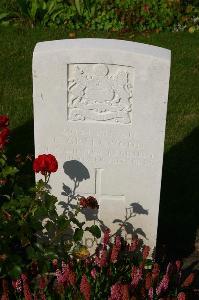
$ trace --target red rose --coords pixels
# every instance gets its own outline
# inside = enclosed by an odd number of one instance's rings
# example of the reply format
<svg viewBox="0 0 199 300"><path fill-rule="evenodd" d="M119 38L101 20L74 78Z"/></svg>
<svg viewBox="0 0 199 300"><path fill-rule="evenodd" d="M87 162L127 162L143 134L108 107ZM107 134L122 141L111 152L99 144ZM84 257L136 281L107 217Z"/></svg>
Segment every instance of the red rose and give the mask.
<svg viewBox="0 0 199 300"><path fill-rule="evenodd" d="M99 209L99 206L97 201L96 198L92 197L94 196L89 196L87 199L88 207L93 208L91 209L95 209L95 208Z"/></svg>
<svg viewBox="0 0 199 300"><path fill-rule="evenodd" d="M90 196L86 198L85 197L81 197L79 201L80 205L84 208L98 209L99 207L97 200L92 196Z"/></svg>
<svg viewBox="0 0 199 300"><path fill-rule="evenodd" d="M88 207L87 206L87 199L85 197L81 197L79 200L79 204L84 208Z"/></svg>
<svg viewBox="0 0 199 300"><path fill-rule="evenodd" d="M8 116L4 115L0 115L0 128L3 128L8 126L9 124L9 120Z"/></svg>
<svg viewBox="0 0 199 300"><path fill-rule="evenodd" d="M44 155L40 155L34 160L33 165L33 169L36 173L41 172L42 175L44 175L48 173L56 172L58 168L58 163L56 159L53 155L49 154L42 154Z"/></svg>
<svg viewBox="0 0 199 300"><path fill-rule="evenodd" d="M8 137L10 132L9 128L6 127L4 128L0 131L0 150L2 150L8 142Z"/></svg>

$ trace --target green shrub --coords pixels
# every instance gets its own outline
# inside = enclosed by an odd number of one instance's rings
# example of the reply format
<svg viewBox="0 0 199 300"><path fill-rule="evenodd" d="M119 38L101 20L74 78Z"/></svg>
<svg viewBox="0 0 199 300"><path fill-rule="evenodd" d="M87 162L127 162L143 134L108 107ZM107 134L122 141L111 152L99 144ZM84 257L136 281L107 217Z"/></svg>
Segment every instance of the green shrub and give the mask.
<svg viewBox="0 0 199 300"><path fill-rule="evenodd" d="M117 0L113 1L109 0L24 0L11 0L7 1L3 0L0 9L0 23L4 25L13 24L18 24L27 25L32 27L37 26L46 26L51 27L64 26L67 30L89 29L93 30L118 31L124 30L125 31L162 31L183 30L196 31L199 27L199 23L198 16L199 10L195 1L165 0Z"/></svg>

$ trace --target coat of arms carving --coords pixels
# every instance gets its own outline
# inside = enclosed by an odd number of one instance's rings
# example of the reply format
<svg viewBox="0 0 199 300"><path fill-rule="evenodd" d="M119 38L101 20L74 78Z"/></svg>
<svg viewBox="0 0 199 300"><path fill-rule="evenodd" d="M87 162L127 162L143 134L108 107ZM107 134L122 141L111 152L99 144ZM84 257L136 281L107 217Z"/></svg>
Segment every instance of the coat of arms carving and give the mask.
<svg viewBox="0 0 199 300"><path fill-rule="evenodd" d="M99 64L75 64L73 65L69 65L68 80L68 119L71 121L93 121L128 124L131 123L132 99L133 68L124 66Z"/></svg>

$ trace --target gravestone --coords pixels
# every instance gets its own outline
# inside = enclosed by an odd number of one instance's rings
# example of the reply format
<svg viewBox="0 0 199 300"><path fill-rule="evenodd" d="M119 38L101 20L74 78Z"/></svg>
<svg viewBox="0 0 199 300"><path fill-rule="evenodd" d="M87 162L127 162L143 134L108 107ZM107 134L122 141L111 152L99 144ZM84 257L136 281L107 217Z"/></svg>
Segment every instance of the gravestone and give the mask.
<svg viewBox="0 0 199 300"><path fill-rule="evenodd" d="M152 248L156 242L164 142L170 67L170 51L162 48L128 41L99 39L77 39L75 40L61 40L38 43L33 53L33 88L34 110L35 154L51 153L56 156L59 164L58 172L52 175L50 181L52 193L58 197L62 204L58 209L63 209L68 195L92 195L96 197L100 206L98 217L103 224L111 228L114 233L120 224L126 220L128 234L138 233Z"/></svg>

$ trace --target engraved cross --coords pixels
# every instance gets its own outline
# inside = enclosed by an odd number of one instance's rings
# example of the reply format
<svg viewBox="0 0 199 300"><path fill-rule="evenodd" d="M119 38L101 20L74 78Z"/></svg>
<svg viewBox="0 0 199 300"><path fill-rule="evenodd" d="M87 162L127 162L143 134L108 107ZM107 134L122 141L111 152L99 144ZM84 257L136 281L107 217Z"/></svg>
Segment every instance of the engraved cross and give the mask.
<svg viewBox="0 0 199 300"><path fill-rule="evenodd" d="M125 201L125 196L123 195L110 195L102 194L101 188L102 184L102 174L104 170L105 169L97 168L95 170L95 195L96 199L100 201L101 200L118 200Z"/></svg>

